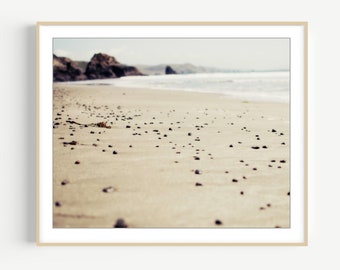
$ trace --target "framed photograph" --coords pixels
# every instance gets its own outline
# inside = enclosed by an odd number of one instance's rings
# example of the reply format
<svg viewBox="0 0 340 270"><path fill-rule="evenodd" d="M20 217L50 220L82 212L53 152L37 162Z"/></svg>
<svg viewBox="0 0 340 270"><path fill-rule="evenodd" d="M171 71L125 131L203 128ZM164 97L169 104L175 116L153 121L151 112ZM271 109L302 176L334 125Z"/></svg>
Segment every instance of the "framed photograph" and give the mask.
<svg viewBox="0 0 340 270"><path fill-rule="evenodd" d="M307 189L307 39L308 24L303 22L65 22L38 22L37 30L37 245L308 245Z"/></svg>

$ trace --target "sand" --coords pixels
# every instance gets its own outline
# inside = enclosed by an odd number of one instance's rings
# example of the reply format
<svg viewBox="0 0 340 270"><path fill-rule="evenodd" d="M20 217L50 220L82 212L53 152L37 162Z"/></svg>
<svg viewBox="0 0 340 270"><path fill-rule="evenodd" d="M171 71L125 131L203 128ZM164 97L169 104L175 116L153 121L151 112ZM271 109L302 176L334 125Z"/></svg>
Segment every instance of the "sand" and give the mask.
<svg viewBox="0 0 340 270"><path fill-rule="evenodd" d="M53 199L54 211L53 224L55 228L110 228L114 227L149 228L285 228L290 227L289 129L289 104L231 99L218 94L196 93L176 91L113 88L105 85L80 85L54 84L53 125L54 146L53 153ZM101 122L107 122L101 127L95 125Z"/></svg>

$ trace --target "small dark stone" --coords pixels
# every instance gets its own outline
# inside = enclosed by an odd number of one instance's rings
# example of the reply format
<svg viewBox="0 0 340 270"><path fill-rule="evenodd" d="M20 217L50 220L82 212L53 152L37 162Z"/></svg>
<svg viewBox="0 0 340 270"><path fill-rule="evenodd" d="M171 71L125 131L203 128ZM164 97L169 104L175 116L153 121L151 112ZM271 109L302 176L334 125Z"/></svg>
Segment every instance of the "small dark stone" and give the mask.
<svg viewBox="0 0 340 270"><path fill-rule="evenodd" d="M215 220L215 225L222 225L223 224L222 221L218 220Z"/></svg>
<svg viewBox="0 0 340 270"><path fill-rule="evenodd" d="M129 144L129 148L132 148L134 146L130 145Z"/></svg>
<svg viewBox="0 0 340 270"><path fill-rule="evenodd" d="M274 132L278 132L274 129L272 129L271 132L276 133Z"/></svg>
<svg viewBox="0 0 340 270"><path fill-rule="evenodd" d="M286 163L286 161L284 160L280 160L280 163Z"/></svg>
<svg viewBox="0 0 340 270"><path fill-rule="evenodd" d="M112 148L112 145L108 145L109 148Z"/></svg>
<svg viewBox="0 0 340 270"><path fill-rule="evenodd" d="M263 149L267 149L269 147L265 146L262 146Z"/></svg>
<svg viewBox="0 0 340 270"><path fill-rule="evenodd" d="M228 146L231 148L234 146L232 144Z"/></svg>
<svg viewBox="0 0 340 270"><path fill-rule="evenodd" d="M290 192L289 193L288 191L287 196L290 196Z"/></svg>
<svg viewBox="0 0 340 270"><path fill-rule="evenodd" d="M194 156L194 160L200 160L200 157L196 156Z"/></svg>
<svg viewBox="0 0 340 270"><path fill-rule="evenodd" d="M126 128L131 128L131 126L130 125L126 125Z"/></svg>
<svg viewBox="0 0 340 270"><path fill-rule="evenodd" d="M281 145L285 145L285 142L282 142Z"/></svg>
<svg viewBox="0 0 340 270"><path fill-rule="evenodd" d="M98 145L94 143L92 145L95 147L99 146Z"/></svg>
<svg viewBox="0 0 340 270"><path fill-rule="evenodd" d="M114 228L128 228L128 225L125 223L124 219L117 219L116 224L115 222Z"/></svg>
<svg viewBox="0 0 340 270"><path fill-rule="evenodd" d="M244 192L242 191L241 190L240 195L244 195Z"/></svg>
<svg viewBox="0 0 340 270"><path fill-rule="evenodd" d="M66 179L62 181L61 184L61 185L65 185L69 184L69 180Z"/></svg>
<svg viewBox="0 0 340 270"><path fill-rule="evenodd" d="M74 147L71 147L70 150L74 150Z"/></svg>
<svg viewBox="0 0 340 270"><path fill-rule="evenodd" d="M267 207L271 207L271 203L270 205L268 202Z"/></svg>
<svg viewBox="0 0 340 270"><path fill-rule="evenodd" d="M256 169L258 168L253 168L254 171L258 170Z"/></svg>
<svg viewBox="0 0 340 270"><path fill-rule="evenodd" d="M80 164L80 161L76 160L78 161L75 161L75 164L78 165Z"/></svg>
<svg viewBox="0 0 340 270"><path fill-rule="evenodd" d="M58 201L56 201L55 204L56 207L61 207L62 205L62 203Z"/></svg>
<svg viewBox="0 0 340 270"><path fill-rule="evenodd" d="M102 152L106 152L106 150L104 149L102 149Z"/></svg>
<svg viewBox="0 0 340 270"><path fill-rule="evenodd" d="M110 193L115 191L114 187L110 186L105 188L104 188L101 190L105 193Z"/></svg>
<svg viewBox="0 0 340 270"><path fill-rule="evenodd" d="M226 174L230 173L228 172L230 171L225 171Z"/></svg>
<svg viewBox="0 0 340 270"><path fill-rule="evenodd" d="M245 162L243 161L245 160L240 160L241 163Z"/></svg>
<svg viewBox="0 0 340 270"><path fill-rule="evenodd" d="M92 131L91 130L90 134L94 134L96 132Z"/></svg>
<svg viewBox="0 0 340 270"><path fill-rule="evenodd" d="M197 183L196 181L195 186L202 186L202 184L198 182Z"/></svg>
<svg viewBox="0 0 340 270"><path fill-rule="evenodd" d="M236 179L232 179L232 183L233 182L235 183L239 181Z"/></svg>
<svg viewBox="0 0 340 270"><path fill-rule="evenodd" d="M255 146L250 147L253 149L259 149L261 147Z"/></svg>
<svg viewBox="0 0 340 270"><path fill-rule="evenodd" d="M247 177L245 176L243 176L243 179L247 179Z"/></svg>
<svg viewBox="0 0 340 270"><path fill-rule="evenodd" d="M197 169L193 172L195 172L195 174L199 175L203 173L199 170Z"/></svg>
<svg viewBox="0 0 340 270"><path fill-rule="evenodd" d="M118 154L118 152L114 150L113 152L113 156L114 155Z"/></svg>
<svg viewBox="0 0 340 270"><path fill-rule="evenodd" d="M271 162L276 162L276 160L271 160Z"/></svg>
<svg viewBox="0 0 340 270"><path fill-rule="evenodd" d="M268 166L269 167L273 167L270 163Z"/></svg>
<svg viewBox="0 0 340 270"><path fill-rule="evenodd" d="M265 208L264 207L260 207L259 210L265 210Z"/></svg>

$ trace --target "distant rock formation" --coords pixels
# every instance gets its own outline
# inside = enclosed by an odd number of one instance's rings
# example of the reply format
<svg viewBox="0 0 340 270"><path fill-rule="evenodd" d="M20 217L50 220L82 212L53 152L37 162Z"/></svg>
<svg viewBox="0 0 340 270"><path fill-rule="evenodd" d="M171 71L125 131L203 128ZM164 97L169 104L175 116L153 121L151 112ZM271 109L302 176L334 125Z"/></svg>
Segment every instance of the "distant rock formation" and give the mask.
<svg viewBox="0 0 340 270"><path fill-rule="evenodd" d="M53 81L56 82L71 81L86 80L87 78L83 73L82 69L73 61L69 58L63 57L59 57L55 55L53 55Z"/></svg>
<svg viewBox="0 0 340 270"><path fill-rule="evenodd" d="M125 76L134 76L143 75L136 67L125 65L120 63L113 57L102 53L98 53L93 56L91 60L87 65L86 69L85 74L89 80L96 79L117 78Z"/></svg>
<svg viewBox="0 0 340 270"><path fill-rule="evenodd" d="M169 75L172 74L177 74L177 72L170 67L172 66L166 66L165 69L165 74Z"/></svg>

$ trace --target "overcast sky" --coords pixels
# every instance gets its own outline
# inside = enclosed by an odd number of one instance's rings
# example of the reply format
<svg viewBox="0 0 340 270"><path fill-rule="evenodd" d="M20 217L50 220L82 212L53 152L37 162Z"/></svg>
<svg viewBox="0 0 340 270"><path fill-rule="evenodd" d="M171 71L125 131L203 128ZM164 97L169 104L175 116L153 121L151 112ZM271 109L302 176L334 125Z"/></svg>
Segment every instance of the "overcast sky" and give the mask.
<svg viewBox="0 0 340 270"><path fill-rule="evenodd" d="M114 56L120 63L131 65L137 65L178 64L189 63L200 66L214 67L230 69L253 69L257 70L284 69L289 69L289 39L71 39L54 39L53 49L54 53L58 56L68 57L74 60L78 60L89 61L94 54L99 52L108 54Z"/></svg>

